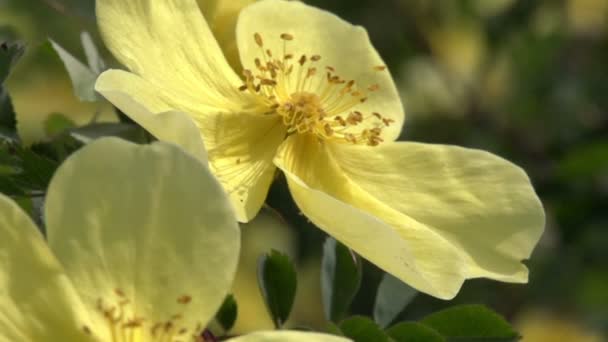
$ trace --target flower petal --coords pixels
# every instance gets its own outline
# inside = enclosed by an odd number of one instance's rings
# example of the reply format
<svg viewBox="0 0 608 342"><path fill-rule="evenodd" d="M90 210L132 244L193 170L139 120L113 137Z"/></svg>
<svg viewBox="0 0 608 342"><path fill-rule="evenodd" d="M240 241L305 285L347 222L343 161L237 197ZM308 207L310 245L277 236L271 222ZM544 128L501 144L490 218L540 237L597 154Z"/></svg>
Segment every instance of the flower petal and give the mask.
<svg viewBox="0 0 608 342"><path fill-rule="evenodd" d="M290 190L298 206L312 222L365 258L419 290L440 298L448 299L454 297L466 277L466 270L462 254L444 238L413 219L387 206L347 178L331 155L326 144L321 144L311 136L290 137L281 147L275 162L287 175Z"/></svg>
<svg viewBox="0 0 608 342"><path fill-rule="evenodd" d="M89 341L91 337L86 335L84 327L93 327L88 320L88 313L61 266L44 241L36 226L15 202L0 193L0 341Z"/></svg>
<svg viewBox="0 0 608 342"><path fill-rule="evenodd" d="M508 282L527 282L528 270L520 261L529 258L544 229L544 210L525 172L515 165L488 152L452 146L402 142L382 145L376 148L360 146L332 145L332 152L345 176L379 201L407 216L446 239L467 257L467 278L485 277Z"/></svg>
<svg viewBox="0 0 608 342"><path fill-rule="evenodd" d="M275 168L272 162L275 153L285 134L285 129L277 117L243 113L223 113L210 108L194 105L191 101L182 99L175 101L176 96L170 95L163 89L154 86L139 76L124 71L112 70L101 75L96 84L96 89L121 110L160 139L180 144L185 137L180 137L163 125L150 124L149 114L168 111L171 107L190 114L199 128L207 149L211 169L227 191L236 210L239 221L246 222L255 216L263 204L274 175ZM149 112L143 109L140 104L145 104ZM192 137L188 142L192 142L196 139Z"/></svg>
<svg viewBox="0 0 608 342"><path fill-rule="evenodd" d="M225 107L227 103L234 103L241 95L237 89L242 83L226 61L195 0L167 0L163 1L147 0L97 0L96 11L100 31L107 46L118 60L132 71L152 83L198 99L206 105L220 108Z"/></svg>
<svg viewBox="0 0 608 342"><path fill-rule="evenodd" d="M198 0L198 4L214 35L233 69L238 72L242 69L239 56L236 41L236 25L239 14L242 8L254 2L256 0Z"/></svg>
<svg viewBox="0 0 608 342"><path fill-rule="evenodd" d="M367 88L375 85L379 85L379 90L369 94L367 102L357 105L354 109L367 114L376 112L396 121L382 132L385 140L395 140L399 135L404 119L403 107L391 75L387 70L379 71L374 68L385 64L371 43L365 29L350 24L330 13L295 1L263 0L244 8L241 12L237 26L237 41L243 66L247 69L256 70L255 58L263 59L262 53L254 38L254 34L259 33L263 39L264 49L269 49L276 54L283 53L285 41L279 37L286 32L295 38L287 44L287 53L294 54L296 61L302 55L320 55L322 59L315 64L322 71L318 73L322 81L325 82L325 66L334 67L338 75L346 80L355 80L362 90L367 92ZM310 67L306 63L305 68Z"/></svg>
<svg viewBox="0 0 608 342"><path fill-rule="evenodd" d="M245 335L228 340L231 342L306 342L310 341L315 342L343 342L352 341L349 339L344 337L320 333L293 331L262 331Z"/></svg>
<svg viewBox="0 0 608 342"><path fill-rule="evenodd" d="M50 184L45 211L50 246L64 266L71 279L78 284L78 290L85 303L93 309L115 306L117 312L123 312L125 320L143 319L146 333L156 323L165 323L178 314L182 318L172 323L176 329L187 328L191 334L198 324L204 325L212 318L230 287L236 268L240 243L240 236L235 216L221 187L204 165L175 146L159 142L150 146L139 146L114 138L106 138L95 141L73 155L61 166ZM125 305L118 305L126 300L130 301Z"/></svg>

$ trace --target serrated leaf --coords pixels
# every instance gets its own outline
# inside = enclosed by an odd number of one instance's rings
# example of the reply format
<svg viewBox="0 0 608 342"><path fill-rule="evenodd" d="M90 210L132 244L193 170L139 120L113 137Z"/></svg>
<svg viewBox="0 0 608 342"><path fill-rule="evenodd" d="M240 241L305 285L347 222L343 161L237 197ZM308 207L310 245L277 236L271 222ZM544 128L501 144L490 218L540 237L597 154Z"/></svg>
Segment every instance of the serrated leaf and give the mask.
<svg viewBox="0 0 608 342"><path fill-rule="evenodd" d="M79 99L83 101L94 102L102 99L102 97L95 92L94 86L98 75L92 71L89 67L82 63L71 54L54 41L49 40L51 45L62 61L70 77L73 87L74 92Z"/></svg>
<svg viewBox="0 0 608 342"><path fill-rule="evenodd" d="M354 316L342 321L339 325L340 330L344 336L349 338L356 342L386 342L390 341L389 337L385 333L377 324L367 317L361 316Z"/></svg>
<svg viewBox="0 0 608 342"><path fill-rule="evenodd" d="M88 32L81 32L81 41L87 60L88 65L90 70L97 75L104 71L106 67L104 62L91 36Z"/></svg>
<svg viewBox="0 0 608 342"><path fill-rule="evenodd" d="M288 256L273 249L270 254L261 256L258 263L258 283L266 304L268 310L276 327L280 328L287 320L291 311L295 297L297 286L297 278L295 269Z"/></svg>
<svg viewBox="0 0 608 342"><path fill-rule="evenodd" d="M463 305L446 309L432 314L424 318L419 322L438 332L450 341L457 341L459 342L472 341L480 342L485 341L500 342L515 341L519 338L518 334L504 318L486 307L482 305Z"/></svg>
<svg viewBox="0 0 608 342"><path fill-rule="evenodd" d="M396 342L446 342L447 340L439 333L431 328L419 323L413 322L403 322L398 324L397 324L386 330L386 333Z"/></svg>
<svg viewBox="0 0 608 342"><path fill-rule="evenodd" d="M237 303L233 295L228 295L225 299L217 314L216 315L216 319L218 322L226 332L230 330L234 325L237 318L238 310Z"/></svg>
<svg viewBox="0 0 608 342"><path fill-rule="evenodd" d="M323 250L323 255L321 275L321 282L322 296L325 316L328 320L336 322L343 318L347 312L353 299L361 284L362 272L361 264L357 256L353 253L345 246L330 237L325 242Z"/></svg>
<svg viewBox="0 0 608 342"><path fill-rule="evenodd" d="M0 85L4 82L10 73L11 68L16 64L23 54L26 48L20 43L14 43L2 42L0 45Z"/></svg>
<svg viewBox="0 0 608 342"><path fill-rule="evenodd" d="M412 300L414 299L418 292L397 278L387 273L385 273L377 291L373 314L374 320L382 327L386 327L392 323L395 319Z"/></svg>

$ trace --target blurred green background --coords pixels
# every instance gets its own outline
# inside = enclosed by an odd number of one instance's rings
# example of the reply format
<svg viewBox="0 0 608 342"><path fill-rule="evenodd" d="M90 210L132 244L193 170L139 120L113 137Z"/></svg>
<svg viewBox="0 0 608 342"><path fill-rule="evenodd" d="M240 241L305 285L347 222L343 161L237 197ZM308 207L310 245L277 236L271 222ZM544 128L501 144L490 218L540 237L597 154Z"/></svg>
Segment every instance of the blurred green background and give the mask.
<svg viewBox="0 0 608 342"><path fill-rule="evenodd" d="M350 22L364 26L395 77L406 107L406 125L401 139L433 143L451 144L484 149L509 159L527 170L548 213L546 231L530 262L530 281L528 285L512 285L484 280L469 280L453 302L444 302L420 294L400 316L405 319L417 318L429 312L457 303L483 303L498 311L517 324L524 335L524 341L605 341L608 325L608 0L308 0L307 3L329 10ZM318 275L323 234L302 217L289 197L284 181L279 179L272 189L268 203L274 210L267 215L282 215L290 224L290 229L270 225L263 231L244 231L243 263L234 289L241 309L237 329L246 330L269 325L255 282L255 257L273 247L290 253L298 261L300 282L293 325L323 326ZM111 109L106 105L79 103L72 94L69 80L59 61L43 55L22 61L11 91L19 117L19 131L26 142L44 139L42 123L49 114L58 112L85 123L97 112L111 118ZM0 40L21 39L33 49L49 36L77 56L83 57L79 41L81 30L91 31L101 47L95 27L93 0L0 0ZM370 314L381 271L366 263L363 286L352 308L353 313Z"/></svg>

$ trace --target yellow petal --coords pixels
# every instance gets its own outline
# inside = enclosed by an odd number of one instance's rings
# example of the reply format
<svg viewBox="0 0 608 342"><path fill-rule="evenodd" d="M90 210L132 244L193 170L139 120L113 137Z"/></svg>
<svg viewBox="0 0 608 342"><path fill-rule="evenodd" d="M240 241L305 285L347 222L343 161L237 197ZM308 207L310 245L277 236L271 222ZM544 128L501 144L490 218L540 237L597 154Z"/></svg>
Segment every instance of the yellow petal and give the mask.
<svg viewBox="0 0 608 342"><path fill-rule="evenodd" d="M451 146L401 142L382 145L376 148L341 145L332 145L332 153L345 176L367 193L374 196L378 201L411 218L422 226L439 234L453 245L467 258L467 278L485 277L508 282L526 282L528 273L521 261L529 258L544 229L544 210L525 172L515 165L488 152Z"/></svg>
<svg viewBox="0 0 608 342"><path fill-rule="evenodd" d="M89 341L90 337L85 334L84 326L93 328L88 319L88 313L61 266L44 241L36 226L17 204L0 193L0 337L0 341Z"/></svg>
<svg viewBox="0 0 608 342"><path fill-rule="evenodd" d="M202 105L198 106L191 100L155 86L138 76L124 71L112 70L101 75L96 84L96 89L121 110L161 139L180 144L180 140L185 138L174 134L161 124L153 131L150 126L148 117L139 104L143 104L149 112L156 113L162 112L175 108L191 115L199 129L205 143L211 168L229 194L239 220L245 222L253 218L262 206L273 178L275 168L272 162L275 153L285 134L285 129L277 116L267 116L254 114L221 112Z"/></svg>
<svg viewBox="0 0 608 342"><path fill-rule="evenodd" d="M166 322L176 314L182 318L174 322L175 329L188 328L190 334L199 322L204 327L217 310L230 286L235 272L240 244L240 237L236 219L221 186L211 174L207 167L175 146L163 143L156 143L150 146L139 146L114 138L106 138L95 141L73 155L58 170L50 185L45 210L49 244L73 281L78 284L78 290L86 305L96 310L100 302L106 308L128 299L128 304L121 306L125 319L144 319L142 333L146 334L157 323Z"/></svg>
<svg viewBox="0 0 608 342"><path fill-rule="evenodd" d="M254 2L256 0L198 0L200 8L212 31L230 64L237 73L242 69L238 53L238 49L236 43L236 25L239 14L242 8Z"/></svg>
<svg viewBox="0 0 608 342"><path fill-rule="evenodd" d="M330 13L301 3L278 0L263 0L242 9L237 26L237 41L243 66L247 69L256 70L255 58L263 59L262 53L254 38L254 33L259 33L263 39L264 49L269 49L276 55L283 54L285 41L280 36L285 33L292 35L294 39L286 43L288 54L293 54L296 61L303 53L309 58L314 55L321 55L321 60L313 64L318 70L317 82L320 78L325 83L325 66L334 67L338 75L346 80L355 80L362 90L367 92L367 88L377 85L380 90L369 93L367 102L358 105L353 109L368 114L376 112L396 121L383 131L383 139L388 140L395 140L399 135L404 118L403 108L393 80L389 72L375 70L375 67L384 66L384 62L372 45L365 29L350 24ZM290 91L294 93L296 82L292 82ZM305 67L314 66L310 61Z"/></svg>
<svg viewBox="0 0 608 342"><path fill-rule="evenodd" d="M316 342L346 342L352 340L339 336L318 333L294 331L263 331L249 334L228 340L231 342L309 342L307 341Z"/></svg>
<svg viewBox="0 0 608 342"><path fill-rule="evenodd" d="M466 267L461 253L443 237L378 200L347 178L328 150L327 144L321 144L315 138L304 136L292 137L281 146L275 162L287 175L289 187L294 199L304 214L320 228L354 250L363 257L419 290L440 298L448 299L454 297L466 277Z"/></svg>
<svg viewBox="0 0 608 342"><path fill-rule="evenodd" d="M241 85L241 81L228 64L198 7L196 0L167 0L163 1L141 0L98 0L96 4L97 21L104 41L116 58L129 69L152 83L196 98L208 105L212 105L221 108L240 96L237 88Z"/></svg>

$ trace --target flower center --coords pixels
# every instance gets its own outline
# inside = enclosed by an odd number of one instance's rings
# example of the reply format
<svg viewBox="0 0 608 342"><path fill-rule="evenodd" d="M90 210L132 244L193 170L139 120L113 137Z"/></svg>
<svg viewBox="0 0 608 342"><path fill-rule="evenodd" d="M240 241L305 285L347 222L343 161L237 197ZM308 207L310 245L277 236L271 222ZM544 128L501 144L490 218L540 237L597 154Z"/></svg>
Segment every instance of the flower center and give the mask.
<svg viewBox="0 0 608 342"><path fill-rule="evenodd" d="M362 86L354 80L346 80L337 75L335 67L327 66L322 71L320 63L323 58L319 55L302 55L297 59L288 51L287 44L295 39L292 35L285 33L280 35L283 45L283 51L279 55L265 48L262 36L256 32L253 38L260 51L260 56L254 60L256 67L255 71L245 69L243 72L245 83L239 90L251 92L267 114L278 114L287 128L287 134L313 134L320 139L375 146L382 142L381 134L384 127L389 126L394 121L376 112L367 113L356 109L367 101L369 96L381 88L376 84ZM385 71L384 65L372 68L376 71Z"/></svg>
<svg viewBox="0 0 608 342"><path fill-rule="evenodd" d="M194 327L187 327L180 323L183 317L182 313L177 313L163 321L155 322L147 319L136 314L133 309L131 300L129 300L121 289L114 289L115 297L108 300L99 298L96 304L96 308L98 312L103 318L106 323L111 335L111 342L159 342L180 340L181 341L202 341L201 336L204 327L200 324ZM184 295L176 299L176 306L183 306L188 305L192 300L192 296ZM83 328L86 333L91 333L91 329L85 326Z"/></svg>

